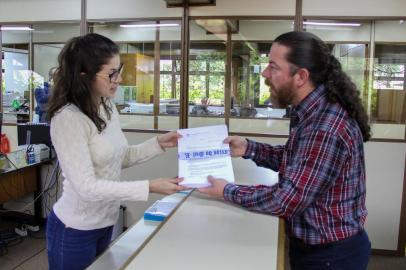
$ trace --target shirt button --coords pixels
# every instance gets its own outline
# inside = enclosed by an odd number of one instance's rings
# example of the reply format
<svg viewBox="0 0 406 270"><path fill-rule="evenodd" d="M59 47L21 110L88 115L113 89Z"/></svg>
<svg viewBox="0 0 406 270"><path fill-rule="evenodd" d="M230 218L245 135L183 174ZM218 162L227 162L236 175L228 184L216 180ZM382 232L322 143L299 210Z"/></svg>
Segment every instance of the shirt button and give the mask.
<svg viewBox="0 0 406 270"><path fill-rule="evenodd" d="M251 156L254 157L255 155L254 151L253 153L252 151Z"/></svg>

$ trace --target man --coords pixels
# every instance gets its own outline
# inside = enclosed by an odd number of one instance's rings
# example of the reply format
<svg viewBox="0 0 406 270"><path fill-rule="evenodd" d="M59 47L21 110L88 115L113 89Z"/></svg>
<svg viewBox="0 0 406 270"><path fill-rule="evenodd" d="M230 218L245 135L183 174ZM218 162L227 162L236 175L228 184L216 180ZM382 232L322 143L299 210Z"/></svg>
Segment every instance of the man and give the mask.
<svg viewBox="0 0 406 270"><path fill-rule="evenodd" d="M48 122L47 116L48 102L50 94L51 87L53 80L53 75L57 68L53 67L49 69L48 76L48 82L44 82L44 85L36 88L34 91L34 93L36 101L35 113L38 114L39 118L39 122Z"/></svg>
<svg viewBox="0 0 406 270"><path fill-rule="evenodd" d="M271 102L282 108L292 104L289 140L285 145L272 146L264 143L258 143L236 136L227 137L224 143L229 143L232 156L251 159L259 166L268 168L279 172L279 182L272 186L241 186L228 183L222 179L208 178L213 186L199 190L204 193L227 200L251 210L278 216L286 220L287 234L290 240L289 254L292 269L332 269L359 270L366 269L370 252L370 243L363 227L367 213L365 205L366 187L363 142L370 138L370 128L356 87L342 70L338 61L330 52L328 46L313 34L305 32L291 32L280 35L274 42L269 53L269 64L262 74L271 90Z"/></svg>

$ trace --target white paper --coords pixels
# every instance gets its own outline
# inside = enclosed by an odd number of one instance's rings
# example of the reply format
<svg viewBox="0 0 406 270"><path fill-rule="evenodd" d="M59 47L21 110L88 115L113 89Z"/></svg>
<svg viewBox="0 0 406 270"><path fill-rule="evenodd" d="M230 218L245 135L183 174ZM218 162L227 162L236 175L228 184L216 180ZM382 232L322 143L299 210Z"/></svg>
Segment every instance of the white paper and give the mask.
<svg viewBox="0 0 406 270"><path fill-rule="evenodd" d="M233 171L229 145L222 142L228 135L227 129L226 125L219 125L215 126L210 126L177 130L183 136L178 141L179 176L184 178L181 185L194 188L197 188L210 186L210 184L207 180L207 176L210 175L216 178L222 178L232 183L234 182L234 175Z"/></svg>

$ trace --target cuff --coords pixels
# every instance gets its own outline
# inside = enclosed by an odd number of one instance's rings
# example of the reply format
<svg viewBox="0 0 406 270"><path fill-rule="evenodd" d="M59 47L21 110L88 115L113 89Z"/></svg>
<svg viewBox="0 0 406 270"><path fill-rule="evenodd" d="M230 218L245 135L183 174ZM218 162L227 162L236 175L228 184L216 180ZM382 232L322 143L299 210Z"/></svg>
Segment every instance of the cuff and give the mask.
<svg viewBox="0 0 406 270"><path fill-rule="evenodd" d="M226 201L232 202L234 201L233 198L234 195L237 191L239 187L237 185L229 183L224 188L223 192L223 196Z"/></svg>
<svg viewBox="0 0 406 270"><path fill-rule="evenodd" d="M247 140L247 148L245 153L243 157L245 159L254 159L256 154L256 143L248 139Z"/></svg>
<svg viewBox="0 0 406 270"><path fill-rule="evenodd" d="M144 180L138 181L140 180L136 181L132 181L130 182L132 186L130 187L128 187L131 192L131 198L129 198L129 200L134 201L147 201L149 196L149 182L148 180Z"/></svg>

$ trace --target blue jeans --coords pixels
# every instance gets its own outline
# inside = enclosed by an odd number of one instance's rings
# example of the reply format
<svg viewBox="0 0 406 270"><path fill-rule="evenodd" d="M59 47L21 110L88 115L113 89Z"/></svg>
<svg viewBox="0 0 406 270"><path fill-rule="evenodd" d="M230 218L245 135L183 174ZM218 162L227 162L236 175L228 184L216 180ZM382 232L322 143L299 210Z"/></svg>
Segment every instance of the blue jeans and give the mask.
<svg viewBox="0 0 406 270"><path fill-rule="evenodd" d="M365 231L362 231L357 234L346 239L339 241L326 244L316 245L307 245L300 241L294 238L290 238L289 248L290 262L292 270L366 270L370 254L371 244Z"/></svg>
<svg viewBox="0 0 406 270"><path fill-rule="evenodd" d="M99 229L89 230L79 230L67 227L62 222L52 211L48 217L47 222L46 232L47 248L49 267L50 270L78 270L84 269L94 261L96 257L106 250L111 240L113 226Z"/></svg>

